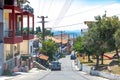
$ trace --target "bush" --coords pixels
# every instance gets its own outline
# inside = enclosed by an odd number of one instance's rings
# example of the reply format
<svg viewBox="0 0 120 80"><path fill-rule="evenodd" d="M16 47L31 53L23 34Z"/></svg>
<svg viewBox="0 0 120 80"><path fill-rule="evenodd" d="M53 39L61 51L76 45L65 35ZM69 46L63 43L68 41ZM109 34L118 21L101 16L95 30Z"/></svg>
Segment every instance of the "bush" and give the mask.
<svg viewBox="0 0 120 80"><path fill-rule="evenodd" d="M7 69L8 70L4 70L2 75L11 76L12 74L12 72L11 71Z"/></svg>
<svg viewBox="0 0 120 80"><path fill-rule="evenodd" d="M120 57L118 60L118 64L120 67Z"/></svg>

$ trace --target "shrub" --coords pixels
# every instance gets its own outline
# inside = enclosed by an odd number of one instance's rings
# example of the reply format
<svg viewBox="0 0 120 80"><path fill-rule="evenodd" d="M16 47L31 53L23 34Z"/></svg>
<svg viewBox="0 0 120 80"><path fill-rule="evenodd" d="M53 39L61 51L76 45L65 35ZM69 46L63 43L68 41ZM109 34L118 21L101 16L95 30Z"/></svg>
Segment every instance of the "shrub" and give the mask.
<svg viewBox="0 0 120 80"><path fill-rule="evenodd" d="M118 64L120 67L120 57L118 60Z"/></svg>
<svg viewBox="0 0 120 80"><path fill-rule="evenodd" d="M12 75L11 71L7 69L8 70L4 70L2 75L4 75L8 76Z"/></svg>

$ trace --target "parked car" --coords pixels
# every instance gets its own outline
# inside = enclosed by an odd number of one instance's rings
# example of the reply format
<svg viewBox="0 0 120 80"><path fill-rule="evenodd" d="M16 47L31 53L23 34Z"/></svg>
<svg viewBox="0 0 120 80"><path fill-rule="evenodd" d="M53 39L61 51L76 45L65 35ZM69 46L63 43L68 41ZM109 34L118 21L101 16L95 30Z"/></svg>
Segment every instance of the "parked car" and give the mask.
<svg viewBox="0 0 120 80"><path fill-rule="evenodd" d="M75 60L76 59L76 55L72 54L71 54L70 58L71 60Z"/></svg>
<svg viewBox="0 0 120 80"><path fill-rule="evenodd" d="M61 63L57 61L53 61L50 66L51 70L61 70Z"/></svg>

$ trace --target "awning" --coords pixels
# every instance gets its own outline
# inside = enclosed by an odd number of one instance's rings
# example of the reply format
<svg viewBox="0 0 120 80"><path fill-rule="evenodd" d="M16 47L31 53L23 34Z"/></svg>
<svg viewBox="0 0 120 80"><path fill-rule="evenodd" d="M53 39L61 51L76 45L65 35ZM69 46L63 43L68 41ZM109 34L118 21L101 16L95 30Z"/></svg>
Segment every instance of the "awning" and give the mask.
<svg viewBox="0 0 120 80"><path fill-rule="evenodd" d="M39 54L41 55L37 56L41 59L46 60L48 60L49 57L43 54Z"/></svg>

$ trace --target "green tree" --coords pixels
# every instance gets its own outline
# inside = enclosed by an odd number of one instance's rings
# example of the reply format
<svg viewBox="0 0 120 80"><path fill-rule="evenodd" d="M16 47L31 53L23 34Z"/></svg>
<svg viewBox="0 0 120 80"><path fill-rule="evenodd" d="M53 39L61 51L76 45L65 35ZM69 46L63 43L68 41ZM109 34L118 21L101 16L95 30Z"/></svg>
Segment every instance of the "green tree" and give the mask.
<svg viewBox="0 0 120 80"><path fill-rule="evenodd" d="M82 37L78 37L75 42L73 48L74 50L82 54L83 52L84 54L84 46L83 42Z"/></svg>
<svg viewBox="0 0 120 80"><path fill-rule="evenodd" d="M120 47L120 29L119 29L115 32L114 36L115 40L116 52L115 57L116 55L119 59L119 55L118 50Z"/></svg>
<svg viewBox="0 0 120 80"><path fill-rule="evenodd" d="M52 34L51 30L49 30L45 29L45 36L53 36L53 32Z"/></svg>
<svg viewBox="0 0 120 80"><path fill-rule="evenodd" d="M36 32L37 32L37 36L38 36L40 41L42 41L42 33L40 27L37 27ZM49 30L45 29L44 37L45 36L53 36L53 32L52 34L51 30Z"/></svg>
<svg viewBox="0 0 120 80"><path fill-rule="evenodd" d="M42 52L46 55L49 56L49 60L52 61L54 58L53 57L57 50L57 48L56 43L51 40L46 40L48 41L43 41L42 44L42 48L39 50Z"/></svg>
<svg viewBox="0 0 120 80"><path fill-rule="evenodd" d="M40 32L41 32L41 30L40 26L38 27L36 27L36 34Z"/></svg>
<svg viewBox="0 0 120 80"><path fill-rule="evenodd" d="M37 36L39 39L39 41L42 41L42 34L43 33L39 32L38 31Z"/></svg>
<svg viewBox="0 0 120 80"><path fill-rule="evenodd" d="M101 18L100 16L96 16L98 17L95 17L96 21L88 25L89 26L88 31L85 36L86 36L85 42L86 42L87 47L91 48L92 46L92 50L93 50L97 53L95 54L96 56L96 69L99 65L99 55L100 57L100 54L102 59L101 64L103 64L103 56L105 52L114 50L115 49L117 54L118 50L118 47L114 44L116 44L115 42L115 38L114 40L115 36L117 40L117 34L116 30L117 30L119 26L119 22L118 18L114 16L115 17L107 17ZM113 34L115 34L115 33L116 31L116 35ZM114 35L114 38L113 36Z"/></svg>

